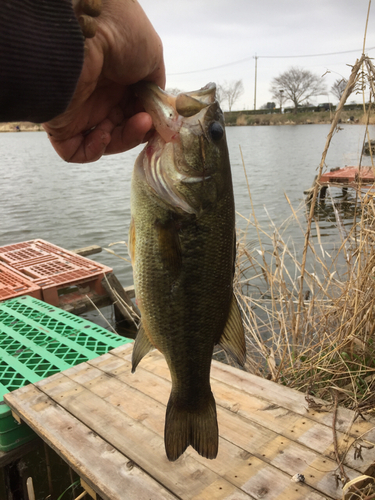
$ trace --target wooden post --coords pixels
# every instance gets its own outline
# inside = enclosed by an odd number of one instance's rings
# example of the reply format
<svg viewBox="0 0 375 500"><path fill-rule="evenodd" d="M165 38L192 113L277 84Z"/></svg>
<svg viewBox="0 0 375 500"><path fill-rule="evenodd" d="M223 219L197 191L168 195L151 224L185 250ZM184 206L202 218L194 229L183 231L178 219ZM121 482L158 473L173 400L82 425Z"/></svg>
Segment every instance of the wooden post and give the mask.
<svg viewBox="0 0 375 500"><path fill-rule="evenodd" d="M86 256L94 254L99 253L103 250L102 249L100 246L96 245L92 245L90 246L78 249L72 250L71 251L77 254L82 256Z"/></svg>
<svg viewBox="0 0 375 500"><path fill-rule="evenodd" d="M80 479L81 485L84 490L95 500L97 499L97 495L95 491L81 478ZM80 495L78 498L79 498L82 496Z"/></svg>
<svg viewBox="0 0 375 500"><path fill-rule="evenodd" d="M322 186L319 193L319 199L321 200L325 200L326 194L326 193L328 186Z"/></svg>
<svg viewBox="0 0 375 500"><path fill-rule="evenodd" d="M34 490L32 477L28 477L26 484L27 489L28 497L29 500L35 500L35 494Z"/></svg>
<svg viewBox="0 0 375 500"><path fill-rule="evenodd" d="M117 278L113 273L109 273L102 279L102 285L108 294L112 301L114 305L116 310L120 313L121 317L127 321L134 323L134 317L140 317L140 312L135 304L134 305Z"/></svg>

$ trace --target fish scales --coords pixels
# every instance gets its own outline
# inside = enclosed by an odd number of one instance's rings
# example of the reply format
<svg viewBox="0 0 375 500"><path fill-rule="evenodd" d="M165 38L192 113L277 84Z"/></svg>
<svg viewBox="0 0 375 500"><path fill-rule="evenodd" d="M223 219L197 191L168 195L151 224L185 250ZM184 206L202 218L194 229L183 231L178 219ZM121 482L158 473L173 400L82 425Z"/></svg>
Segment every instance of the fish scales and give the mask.
<svg viewBox="0 0 375 500"><path fill-rule="evenodd" d="M132 260L137 301L142 314L142 322L133 351L133 372L143 356L154 346L165 355L171 374L172 390L167 409L165 432L166 453L170 460L176 460L190 444L202 455L208 458L216 458L218 446L218 432L215 403L210 386L210 368L214 345L220 343L243 364L245 357L245 341L237 305L233 295L233 282L235 251L235 215L230 166L225 137L222 113L214 98L215 89L209 86L197 92L182 95L194 109L188 111L172 97L149 84L138 91L145 108L153 116L156 132L137 160L132 179L131 223L129 246ZM209 129L216 126L216 132Z"/></svg>

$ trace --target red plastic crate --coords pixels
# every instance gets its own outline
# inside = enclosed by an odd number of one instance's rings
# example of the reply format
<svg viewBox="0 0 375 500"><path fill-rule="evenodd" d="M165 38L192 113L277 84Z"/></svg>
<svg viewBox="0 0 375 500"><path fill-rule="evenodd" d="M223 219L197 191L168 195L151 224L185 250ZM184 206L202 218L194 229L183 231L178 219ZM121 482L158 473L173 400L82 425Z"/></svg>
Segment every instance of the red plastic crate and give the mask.
<svg viewBox="0 0 375 500"><path fill-rule="evenodd" d="M40 300L42 296L41 288L25 278L14 272L13 272L7 267L0 264L0 301L24 295L29 295Z"/></svg>
<svg viewBox="0 0 375 500"><path fill-rule="evenodd" d="M71 286L85 285L93 292L99 295L106 295L100 283L106 273L112 272L111 268L98 263L40 239L0 247L0 262L13 271L20 274L42 289L42 297L44 301L54 305L59 305L59 290Z"/></svg>

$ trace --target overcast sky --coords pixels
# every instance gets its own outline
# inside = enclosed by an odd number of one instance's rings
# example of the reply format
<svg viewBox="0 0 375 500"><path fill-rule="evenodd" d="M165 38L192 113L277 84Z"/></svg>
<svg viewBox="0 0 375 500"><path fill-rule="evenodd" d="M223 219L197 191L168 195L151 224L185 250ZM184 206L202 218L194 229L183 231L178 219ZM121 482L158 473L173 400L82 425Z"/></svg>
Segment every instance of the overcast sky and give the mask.
<svg viewBox="0 0 375 500"><path fill-rule="evenodd" d="M350 69L347 65L354 65L356 58L361 56L369 0L152 0L139 0L163 41L167 75L167 87L189 91L198 89L211 81L221 83L242 79L246 93L235 104L234 109L254 109L255 65L255 55L257 55L257 88L256 105L258 109L272 99L270 90L270 81L293 66L304 68L320 76L330 71L324 78L328 94L310 100L315 104L329 101L336 104L337 100L329 90L337 78L349 77ZM367 54L375 58L375 2L370 13L366 43ZM321 55L314 57L295 57L318 54L325 54L350 51L351 52L334 55ZM361 102L361 97L353 97L349 99Z"/></svg>

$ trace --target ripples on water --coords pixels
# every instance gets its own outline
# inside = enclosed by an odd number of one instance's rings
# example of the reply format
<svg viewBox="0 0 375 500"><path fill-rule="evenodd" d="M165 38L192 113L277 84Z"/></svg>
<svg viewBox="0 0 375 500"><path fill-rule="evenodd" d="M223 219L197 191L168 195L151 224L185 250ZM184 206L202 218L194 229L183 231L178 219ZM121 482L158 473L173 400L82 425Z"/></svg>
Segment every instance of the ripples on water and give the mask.
<svg viewBox="0 0 375 500"><path fill-rule="evenodd" d="M136 158L142 147L123 154L105 157L95 163L82 165L64 163L54 152L44 132L0 133L0 204L1 208L0 231L0 246L30 239L41 238L68 249L72 249L97 244L106 248L111 242L126 241L130 219L130 182L132 169ZM271 226L269 216L278 227L292 214L284 194L285 192L296 210L304 200L303 191L311 186L320 160L330 125L300 125L296 126L253 127L231 127L227 130L237 211L248 218L251 209L239 147L241 146L257 218L260 224L267 228ZM334 136L326 161L328 168L358 165L365 132L364 126L344 124L341 131ZM131 265L103 251L92 258L113 268L124 287L132 284ZM325 216L323 210L320 214L320 226L324 242L329 248L339 239L332 214ZM303 248L303 233L294 223L284 235L284 239L291 238L299 251ZM127 249L123 244L112 248L127 259ZM251 229L248 239L256 244L256 233ZM340 189L333 193L336 201L342 201ZM238 226L245 227L245 221L238 216ZM365 156L362 165L371 164ZM350 224L350 214L346 222Z"/></svg>

